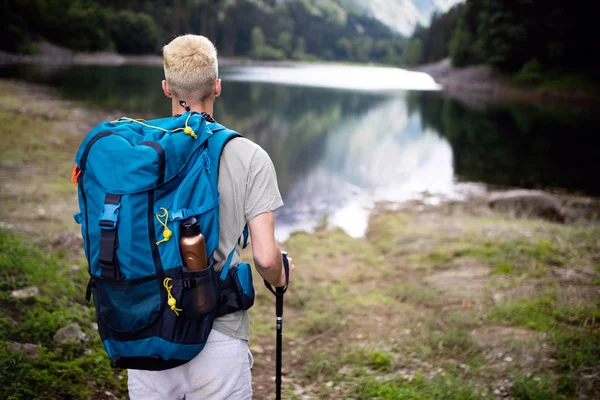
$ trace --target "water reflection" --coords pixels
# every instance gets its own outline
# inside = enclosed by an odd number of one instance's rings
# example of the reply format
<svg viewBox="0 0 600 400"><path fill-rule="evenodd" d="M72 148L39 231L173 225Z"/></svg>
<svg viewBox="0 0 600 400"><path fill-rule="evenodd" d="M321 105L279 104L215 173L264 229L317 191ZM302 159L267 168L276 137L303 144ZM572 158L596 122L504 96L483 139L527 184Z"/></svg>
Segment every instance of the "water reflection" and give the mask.
<svg viewBox="0 0 600 400"><path fill-rule="evenodd" d="M600 141L597 134L600 130L600 115L592 110L538 108L534 105L498 105L480 109L475 109L439 95L412 92L408 99L409 112L421 116L423 130L433 129L449 141L454 151L454 167L461 180L481 182L503 186L530 188L568 190L594 195L600 194L600 181L597 176L598 166L598 148Z"/></svg>
<svg viewBox="0 0 600 400"><path fill-rule="evenodd" d="M420 114L409 114L406 100L407 92L399 92L392 95L370 94L310 88L252 84L237 82L228 84L235 98L218 103L217 110L223 121L237 127L267 150L273 159L286 206L278 214L278 238L283 239L294 230L311 230L325 214L333 224L340 226L353 236L362 236L366 229L369 211L377 200L402 200L418 196L421 192L449 195L453 189L452 149L447 142L431 129L423 130ZM254 104L250 111L247 104Z"/></svg>

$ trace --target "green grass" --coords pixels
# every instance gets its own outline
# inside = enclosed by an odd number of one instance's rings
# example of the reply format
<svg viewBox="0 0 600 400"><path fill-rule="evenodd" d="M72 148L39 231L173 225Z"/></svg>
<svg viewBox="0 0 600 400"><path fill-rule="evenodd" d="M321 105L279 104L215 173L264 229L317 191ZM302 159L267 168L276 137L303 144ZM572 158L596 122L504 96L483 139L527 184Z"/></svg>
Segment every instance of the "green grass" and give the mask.
<svg viewBox="0 0 600 400"><path fill-rule="evenodd" d="M421 306L436 306L440 304L439 294L433 290L425 286L415 284L401 283L390 288L391 295L400 302L403 302Z"/></svg>
<svg viewBox="0 0 600 400"><path fill-rule="evenodd" d="M18 238L0 229L0 399L36 399L47 398L92 399L98 389L107 390L117 394L126 392L126 380L123 376L124 372L112 369L97 332L90 326L95 319L93 308L82 302L85 291L86 273L85 269L75 272L66 273L65 266L72 264L65 257L31 247ZM55 344L52 339L57 329L77 321L88 339L83 343L70 341L64 344ZM42 345L36 359L21 352L11 350L10 345L12 341ZM10 294L12 290L33 285L40 287L40 295L30 299L13 299Z"/></svg>
<svg viewBox="0 0 600 400"><path fill-rule="evenodd" d="M514 378L513 395L515 399L524 400L557 400L565 398L556 392L556 388L550 379L546 376L541 377L537 376L530 376L528 377L518 376Z"/></svg>
<svg viewBox="0 0 600 400"><path fill-rule="evenodd" d="M393 372L396 366L396 357L392 352L380 349L346 345L341 344L338 348L330 348L328 352L320 351L311 356L306 365L303 372L303 377L309 381L318 378L328 381L330 380L338 382L343 378L339 373L339 369L343 367L348 368L352 371L352 375L358 377L363 375L367 368L378 373Z"/></svg>
<svg viewBox="0 0 600 400"><path fill-rule="evenodd" d="M463 400L471 400L482 399L483 397L473 386L457 377L435 375L435 377L429 380L417 376L413 381L401 380L395 380L379 381L373 378L367 378L361 383L360 388L356 394L358 399L365 400L397 400L401 399L412 400L442 399Z"/></svg>
<svg viewBox="0 0 600 400"><path fill-rule="evenodd" d="M376 350L367 355L366 361L366 365L376 370L382 371L386 371L392 368L395 363L395 359L394 355L380 350Z"/></svg>
<svg viewBox="0 0 600 400"><path fill-rule="evenodd" d="M600 374L600 330L596 321L600 321L600 303L598 299L595 304L577 305L562 304L558 302L556 293L551 292L532 299L518 300L499 305L490 311L489 318L492 322L516 325L531 329L548 333L551 344L555 350L553 355L556 359L557 372L561 375L561 380L552 387L547 381L524 381L520 387L521 393L533 393L538 390L544 393L553 390L557 394L570 394L576 387L576 381L583 370L591 374ZM520 398L545 398L533 396Z"/></svg>
<svg viewBox="0 0 600 400"><path fill-rule="evenodd" d="M436 325L436 319L435 318L426 324L422 324L418 329L414 329L416 333L413 337L407 338L401 346L403 353L412 354L420 359L424 359L439 365L443 365L449 360L453 362L459 361L464 364L472 365L472 369L483 365L484 361L481 356L482 352L481 348L476 344L470 334L470 331L476 326L463 322L447 320L442 328L428 325Z"/></svg>
<svg viewBox="0 0 600 400"><path fill-rule="evenodd" d="M66 296L73 297L81 295L80 288L88 282L84 268L73 274L62 273L74 262L66 259L60 255L54 254L44 250L25 245L21 238L0 230L0 301L11 301L11 291L30 286L38 286L41 294L40 300L47 300L53 303Z"/></svg>
<svg viewBox="0 0 600 400"><path fill-rule="evenodd" d="M522 264L534 262L560 266L564 264L564 258L560 251L549 241L545 240L538 240L532 243L524 239L500 242L486 241L481 244L469 247L455 252L454 256L466 256L475 258L489 264L500 264L509 261Z"/></svg>
<svg viewBox="0 0 600 400"><path fill-rule="evenodd" d="M584 305L580 306L568 305L562 305L557 302L557 295L553 291L533 299L527 299L514 301L502 304L491 310L489 317L493 320L513 324L540 331L547 331L562 326L578 329L582 327L586 320L600 320L600 310L597 305Z"/></svg>
<svg viewBox="0 0 600 400"><path fill-rule="evenodd" d="M330 378L334 376L337 372L337 368L339 364L339 360L324 352L318 352L311 357L304 368L303 372L303 376L307 379L313 379L321 376Z"/></svg>
<svg viewBox="0 0 600 400"><path fill-rule="evenodd" d="M519 272L515 270L513 266L510 264L505 263L501 263L496 266L496 268L493 272L494 274L501 275L517 275L520 273Z"/></svg>
<svg viewBox="0 0 600 400"><path fill-rule="evenodd" d="M425 267L446 266L455 260L463 258L472 258L486 265L494 266L493 274L500 275L517 275L526 274L530 277L535 277L543 275L549 266L564 266L569 258L549 240L538 240L534 242L524 238L505 240L500 239L494 240L481 239L469 234L443 244L439 244L436 248L410 254L407 258L408 262Z"/></svg>

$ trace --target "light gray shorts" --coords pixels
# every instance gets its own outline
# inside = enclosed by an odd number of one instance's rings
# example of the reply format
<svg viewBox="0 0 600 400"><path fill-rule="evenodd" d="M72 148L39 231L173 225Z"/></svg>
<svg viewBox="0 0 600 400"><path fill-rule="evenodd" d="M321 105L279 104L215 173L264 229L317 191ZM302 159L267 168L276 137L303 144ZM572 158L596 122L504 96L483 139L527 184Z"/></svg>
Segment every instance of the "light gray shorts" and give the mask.
<svg viewBox="0 0 600 400"><path fill-rule="evenodd" d="M199 400L203 399L218 400L246 400L252 398L252 389L251 368L254 362L246 341L230 337L213 329L202 352L189 362L178 367L162 371L128 370L128 385L130 400Z"/></svg>

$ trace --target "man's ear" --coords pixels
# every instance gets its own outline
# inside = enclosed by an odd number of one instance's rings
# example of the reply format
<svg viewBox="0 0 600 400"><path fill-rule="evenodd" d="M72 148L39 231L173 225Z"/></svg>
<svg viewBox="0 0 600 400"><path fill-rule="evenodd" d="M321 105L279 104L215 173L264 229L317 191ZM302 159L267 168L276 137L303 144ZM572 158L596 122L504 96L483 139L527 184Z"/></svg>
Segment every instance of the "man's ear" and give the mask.
<svg viewBox="0 0 600 400"><path fill-rule="evenodd" d="M214 90L214 95L215 97L219 97L221 93L222 89L221 83L221 79L217 79L215 83Z"/></svg>
<svg viewBox="0 0 600 400"><path fill-rule="evenodd" d="M164 93L166 97L171 98L173 97L172 93L166 80L162 80L162 88Z"/></svg>

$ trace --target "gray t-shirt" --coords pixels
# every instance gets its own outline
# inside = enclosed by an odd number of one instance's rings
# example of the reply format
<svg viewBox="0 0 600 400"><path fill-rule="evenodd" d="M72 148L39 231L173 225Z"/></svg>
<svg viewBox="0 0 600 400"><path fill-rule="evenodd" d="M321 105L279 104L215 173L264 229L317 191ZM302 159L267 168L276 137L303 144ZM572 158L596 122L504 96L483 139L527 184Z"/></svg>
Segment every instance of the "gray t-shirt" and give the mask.
<svg viewBox="0 0 600 400"><path fill-rule="evenodd" d="M278 187L275 169L269 156L260 146L245 138L235 138L226 144L223 150L220 161L218 187L220 195L220 242L214 256L216 263L216 270L220 271L229 254L235 246L236 250L232 260L232 265L239 263L241 249L237 244L244 227L247 223L260 214L274 210L282 206L283 202ZM213 328L218 331L229 336L245 340L249 340L249 320L247 311L240 311L217 318L214 323Z"/></svg>

